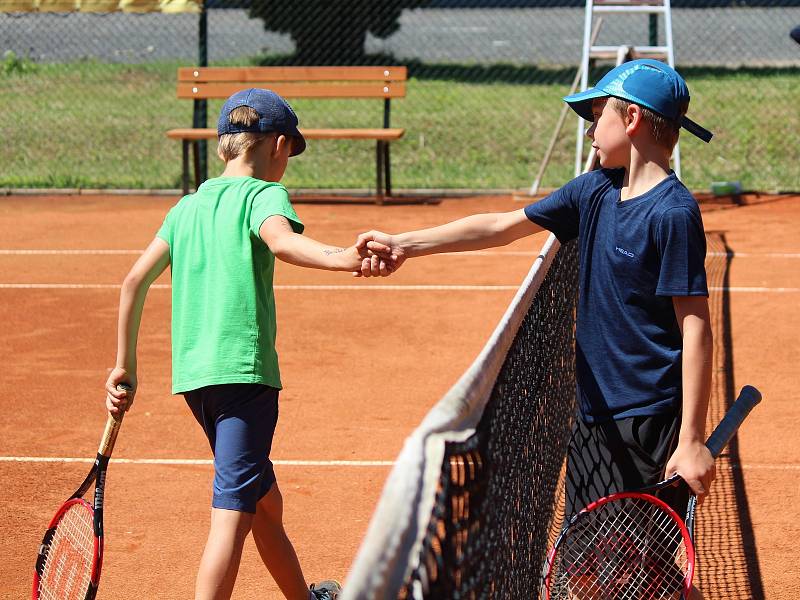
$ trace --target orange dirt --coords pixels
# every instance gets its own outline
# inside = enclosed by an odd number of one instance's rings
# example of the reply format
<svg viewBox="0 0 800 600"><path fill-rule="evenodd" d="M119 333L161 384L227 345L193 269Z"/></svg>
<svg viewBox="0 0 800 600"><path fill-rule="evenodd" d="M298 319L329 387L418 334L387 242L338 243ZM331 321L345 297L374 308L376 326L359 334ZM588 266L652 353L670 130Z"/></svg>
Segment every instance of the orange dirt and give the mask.
<svg viewBox="0 0 800 600"><path fill-rule="evenodd" d="M474 359L514 294L514 290L379 290L374 285L519 285L545 237L540 235L488 253L438 256L411 261L392 279L363 280L279 264L275 284L356 285L356 289L278 290L279 351L285 388L273 453L274 460L344 461L392 461L406 437ZM5 457L93 457L105 420L102 400L106 368L113 365L118 288L110 287L11 287L7 284L120 284L135 254L21 254L7 250L140 250L149 242L175 198L139 197L12 197L0 198L0 299L0 346L2 350L0 453ZM756 562L755 570L737 572L761 577L749 590L763 589L765 598L792 600L800 597L798 574L800 526L792 506L800 469L800 394L795 387L800 319L795 307L800 296L800 248L794 224L800 221L800 197L746 197L738 204L722 201L703 203L706 229L736 253L729 263L728 293L733 387L749 383L761 388L765 399L745 425L739 438L737 465L721 464L720 470L740 472L750 512L749 533L753 546L744 549ZM98 598L189 598L208 527L211 466L112 463L108 474L105 571ZM346 577L389 470L387 466L276 466L286 505L286 525L309 581ZM209 459L206 441L181 399L170 396L169 290L153 289L147 301L140 340L140 394L123 427L114 453L117 459ZM2 533L0 599L28 596L36 549L46 520L88 471L88 463L0 461L0 529ZM431 205L298 204L309 237L348 246L359 232L373 227L394 231L433 225L475 212L518 209L524 205L507 196L446 199ZM278 592L249 541L233 598L278 598ZM700 570L713 568L713 556L701 563ZM714 513L708 505L700 514L701 522Z"/></svg>

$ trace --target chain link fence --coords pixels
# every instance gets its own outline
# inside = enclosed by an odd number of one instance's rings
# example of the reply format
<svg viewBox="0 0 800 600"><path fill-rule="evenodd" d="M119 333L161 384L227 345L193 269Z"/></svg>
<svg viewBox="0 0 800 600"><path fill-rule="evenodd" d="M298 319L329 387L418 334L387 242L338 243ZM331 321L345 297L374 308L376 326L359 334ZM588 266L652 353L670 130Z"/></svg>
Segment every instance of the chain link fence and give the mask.
<svg viewBox="0 0 800 600"><path fill-rule="evenodd" d="M405 136L391 146L394 190L467 190L528 189L539 167L580 61L585 7L575 0L361 0L325 1L317 0L231 2L210 0L204 14L0 12L0 187L7 188L118 188L175 189L181 185L180 143L165 138L167 129L193 125L193 103L176 97L176 68L200 64L205 54L209 65L354 64L408 65L407 96L392 103L392 126L406 128ZM682 177L693 190L708 189L713 180L739 181L745 189L774 192L800 189L800 46L788 34L800 21L800 0L674 2L672 16L676 67L686 76L693 97L688 115L717 134L709 146L687 135L681 138ZM293 160L284 182L296 189L370 189L374 184L374 146L362 141L313 140L307 152ZM377 101L292 100L304 127L381 126L382 106ZM597 43L603 45L664 43L664 25L646 15L605 15ZM558 187L574 175L576 120L570 116L555 147L541 187ZM207 151L210 177L222 170L211 142ZM208 122L213 127L221 103L209 101ZM612 64L597 63L590 76L592 83Z"/></svg>

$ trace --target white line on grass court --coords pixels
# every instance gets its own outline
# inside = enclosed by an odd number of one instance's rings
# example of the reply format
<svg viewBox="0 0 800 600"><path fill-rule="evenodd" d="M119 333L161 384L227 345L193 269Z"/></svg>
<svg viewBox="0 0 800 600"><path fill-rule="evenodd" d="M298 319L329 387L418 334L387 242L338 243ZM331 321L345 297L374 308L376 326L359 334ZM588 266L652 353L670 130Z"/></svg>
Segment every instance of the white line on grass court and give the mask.
<svg viewBox="0 0 800 600"><path fill-rule="evenodd" d="M361 285L273 285L274 290L319 291L504 291L517 290L519 285L386 285L365 284ZM80 284L58 283L0 283L0 289L121 289L121 284ZM739 293L800 293L800 287L760 287L734 286L732 287L710 287L709 291ZM171 289L170 284L152 284L150 289Z"/></svg>
<svg viewBox="0 0 800 600"><path fill-rule="evenodd" d="M366 460L272 460L273 464L280 466L318 467L394 467L395 461ZM111 461L116 464L173 465L213 465L213 459L144 459L112 458ZM95 459L87 458L61 457L48 457L0 456L0 462L21 463L93 463ZM800 471L800 464L776 464L754 463L744 464L735 463L726 465L728 469L756 470Z"/></svg>

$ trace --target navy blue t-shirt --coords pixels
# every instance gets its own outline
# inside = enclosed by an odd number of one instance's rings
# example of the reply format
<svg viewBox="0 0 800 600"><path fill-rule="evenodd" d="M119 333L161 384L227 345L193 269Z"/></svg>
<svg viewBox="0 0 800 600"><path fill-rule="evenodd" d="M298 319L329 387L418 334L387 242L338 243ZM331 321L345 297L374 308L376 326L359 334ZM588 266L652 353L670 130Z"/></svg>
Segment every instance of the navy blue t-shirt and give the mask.
<svg viewBox="0 0 800 600"><path fill-rule="evenodd" d="M620 198L624 170L600 170L584 173L542 200L525 208L526 215L533 222L553 232L562 243L579 237L580 279L576 333L576 372L580 412L586 422L594 422L631 417L672 413L680 409L682 393L682 338L672 303L672 296L708 296L704 263L706 246L701 214L695 199L673 173L645 194L622 202Z"/></svg>

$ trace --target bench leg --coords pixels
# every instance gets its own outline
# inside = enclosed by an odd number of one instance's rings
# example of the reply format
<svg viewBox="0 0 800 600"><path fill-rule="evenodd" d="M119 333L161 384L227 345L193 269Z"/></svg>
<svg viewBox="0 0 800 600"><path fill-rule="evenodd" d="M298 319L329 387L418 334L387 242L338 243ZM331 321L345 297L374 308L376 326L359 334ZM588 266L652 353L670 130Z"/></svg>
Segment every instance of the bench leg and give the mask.
<svg viewBox="0 0 800 600"><path fill-rule="evenodd" d="M384 146L385 142L378 140L376 144L376 198L378 203L382 203L384 196L384 158L385 160Z"/></svg>
<svg viewBox="0 0 800 600"><path fill-rule="evenodd" d="M392 193L391 188L391 181L390 158L390 142L384 142L384 169L385 193L387 197L391 197Z"/></svg>
<svg viewBox="0 0 800 600"><path fill-rule="evenodd" d="M196 192L202 182L200 180L201 175L200 170L199 141L193 141L193 151L194 171L195 190Z"/></svg>
<svg viewBox="0 0 800 600"><path fill-rule="evenodd" d="M183 195L187 195L189 192L189 141L184 139L182 142L182 187Z"/></svg>

